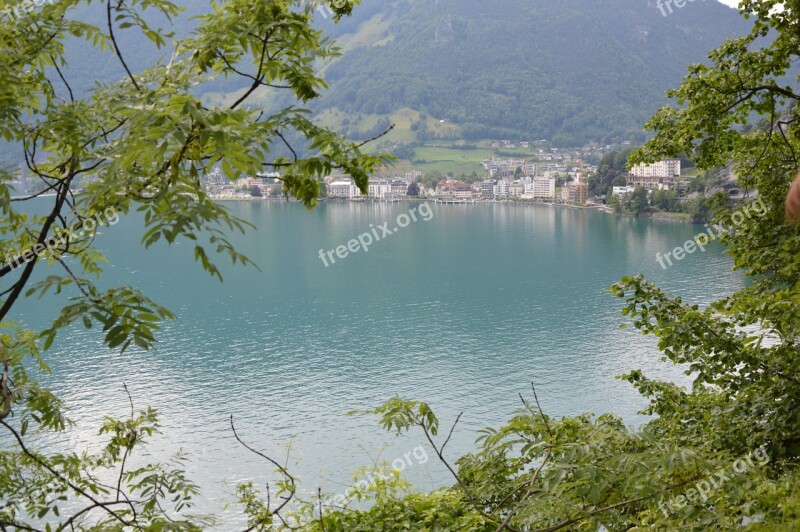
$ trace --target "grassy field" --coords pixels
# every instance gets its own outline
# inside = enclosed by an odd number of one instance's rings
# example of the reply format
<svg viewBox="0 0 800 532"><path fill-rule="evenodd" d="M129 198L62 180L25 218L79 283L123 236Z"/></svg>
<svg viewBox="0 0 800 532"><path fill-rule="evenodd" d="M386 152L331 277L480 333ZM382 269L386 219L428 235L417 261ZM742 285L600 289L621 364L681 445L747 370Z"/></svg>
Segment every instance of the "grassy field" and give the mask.
<svg viewBox="0 0 800 532"><path fill-rule="evenodd" d="M395 125L395 129L385 137L381 138L381 143L409 144L417 141L417 135L411 128L413 123L420 121L421 117L420 113L410 108L403 108L386 117L381 115L371 114L350 114L334 108L326 110L319 114L317 118L321 124L337 130L345 125L345 120L349 121L349 128L361 131L366 131L372 128L383 118L388 118L391 123ZM426 123L428 131L435 136L461 138L461 127L446 123L441 123L435 119L427 116Z"/></svg>
<svg viewBox="0 0 800 532"><path fill-rule="evenodd" d="M442 161L435 161L420 163L416 163L412 164L404 160L404 164L409 164L416 170L425 174L439 172L444 175L451 172L456 176L463 174L468 176L475 172L482 177L486 172L480 164L472 162Z"/></svg>
<svg viewBox="0 0 800 532"><path fill-rule="evenodd" d="M456 175L464 174L469 175L475 172L480 176L486 172L480 163L492 152L488 149L455 149L438 146L423 146L416 149L413 165L415 169L424 173L437 172L444 174L452 172Z"/></svg>
<svg viewBox="0 0 800 532"><path fill-rule="evenodd" d="M388 32L394 21L393 17L385 18L380 14L376 14L372 19L361 24L356 33L343 35L336 39L336 44L341 50L343 54L350 50L362 46L378 46L386 44L395 38Z"/></svg>

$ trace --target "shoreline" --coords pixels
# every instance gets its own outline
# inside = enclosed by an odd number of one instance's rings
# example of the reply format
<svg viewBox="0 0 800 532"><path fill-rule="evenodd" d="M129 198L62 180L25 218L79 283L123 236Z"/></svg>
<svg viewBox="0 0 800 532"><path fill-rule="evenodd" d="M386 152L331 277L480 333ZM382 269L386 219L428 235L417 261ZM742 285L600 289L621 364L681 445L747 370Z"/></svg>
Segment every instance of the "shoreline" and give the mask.
<svg viewBox="0 0 800 532"><path fill-rule="evenodd" d="M647 216L639 216L622 213L617 214L608 206L599 204L583 205L555 202L528 200L474 200L450 205L488 205L492 204L511 205L532 205L595 211L614 216L638 218L684 224L701 225L691 221L691 219L673 215L681 213L651 213ZM436 198L419 198L405 197L391 200L386 200L367 198L359 199L335 198L320 198L318 203L359 203L363 204L370 203L415 203L431 201L436 203ZM211 197L212 201L229 202L270 202L277 201L293 203L302 203L294 198L246 197Z"/></svg>

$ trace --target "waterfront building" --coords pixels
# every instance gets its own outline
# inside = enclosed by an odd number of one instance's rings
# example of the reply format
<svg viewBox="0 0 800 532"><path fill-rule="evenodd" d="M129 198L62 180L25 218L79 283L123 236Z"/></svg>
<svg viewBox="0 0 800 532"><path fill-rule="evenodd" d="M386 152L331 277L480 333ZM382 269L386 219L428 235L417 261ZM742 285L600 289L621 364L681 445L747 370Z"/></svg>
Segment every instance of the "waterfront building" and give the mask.
<svg viewBox="0 0 800 532"><path fill-rule="evenodd" d="M497 180L489 179L481 182L480 185L481 193L481 197L485 199L494 199L494 187Z"/></svg>
<svg viewBox="0 0 800 532"><path fill-rule="evenodd" d="M352 180L346 179L342 179L334 181L328 185L328 196L332 198L343 198L350 199L361 196L361 194L358 188Z"/></svg>
<svg viewBox="0 0 800 532"><path fill-rule="evenodd" d="M562 200L569 202L577 202L581 201L581 197L585 197L585 185L581 184L567 184L562 189ZM584 188L584 194L581 193L581 188Z"/></svg>
<svg viewBox="0 0 800 532"><path fill-rule="evenodd" d="M392 185L387 179L380 179L370 178L368 186L368 196L374 198L383 199L391 196L392 192Z"/></svg>
<svg viewBox="0 0 800 532"><path fill-rule="evenodd" d="M531 192L534 199L551 199L556 197L556 178L551 178L537 177L532 180L532 188Z"/></svg>
<svg viewBox="0 0 800 532"><path fill-rule="evenodd" d="M407 195L407 192L410 185L410 182L400 180L396 180L391 183L391 192L392 196L403 196Z"/></svg>
<svg viewBox="0 0 800 532"><path fill-rule="evenodd" d="M494 194L495 198L507 198L509 195L509 181L501 179L497 181L497 182L494 186Z"/></svg>
<svg viewBox="0 0 800 532"><path fill-rule="evenodd" d="M443 198L471 200L473 195L471 186L466 183L458 181L447 181L441 180L437 186L437 196Z"/></svg>
<svg viewBox="0 0 800 532"><path fill-rule="evenodd" d="M516 180L509 185L509 197L521 197L525 192L525 184L524 180Z"/></svg>

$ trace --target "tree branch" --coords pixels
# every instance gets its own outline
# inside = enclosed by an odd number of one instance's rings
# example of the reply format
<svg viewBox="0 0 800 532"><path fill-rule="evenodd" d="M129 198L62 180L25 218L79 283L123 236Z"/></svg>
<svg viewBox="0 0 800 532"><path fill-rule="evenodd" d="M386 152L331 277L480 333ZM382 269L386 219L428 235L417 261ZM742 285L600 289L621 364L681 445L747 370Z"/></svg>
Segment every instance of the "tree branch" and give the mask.
<svg viewBox="0 0 800 532"><path fill-rule="evenodd" d="M107 0L106 4L107 20L107 25L109 32L109 36L113 44L115 52L133 85L139 92L141 89L133 75L124 59L114 33L111 15L112 9L111 4L111 0Z"/></svg>
<svg viewBox="0 0 800 532"><path fill-rule="evenodd" d="M112 510L106 507L110 505L117 504L117 501L105 503L97 500L91 495L73 483L67 478L53 468L43 460L27 449L26 445L17 431L3 420L0 420L0 425L2 425L11 432L21 449L23 453L29 457L41 467L45 469L51 474L66 484L77 493L92 502L92 508L98 507L102 508L117 520L124 525L133 527L141 530L142 528L135 523L129 522Z"/></svg>

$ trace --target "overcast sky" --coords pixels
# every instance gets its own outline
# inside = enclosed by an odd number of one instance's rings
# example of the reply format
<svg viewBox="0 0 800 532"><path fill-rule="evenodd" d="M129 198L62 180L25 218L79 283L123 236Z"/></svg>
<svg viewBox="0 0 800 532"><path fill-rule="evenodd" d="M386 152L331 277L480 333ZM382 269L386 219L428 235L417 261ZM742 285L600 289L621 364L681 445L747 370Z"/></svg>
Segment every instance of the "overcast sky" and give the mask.
<svg viewBox="0 0 800 532"><path fill-rule="evenodd" d="M732 7L737 7L739 2L739 0L718 0L722 3Z"/></svg>

